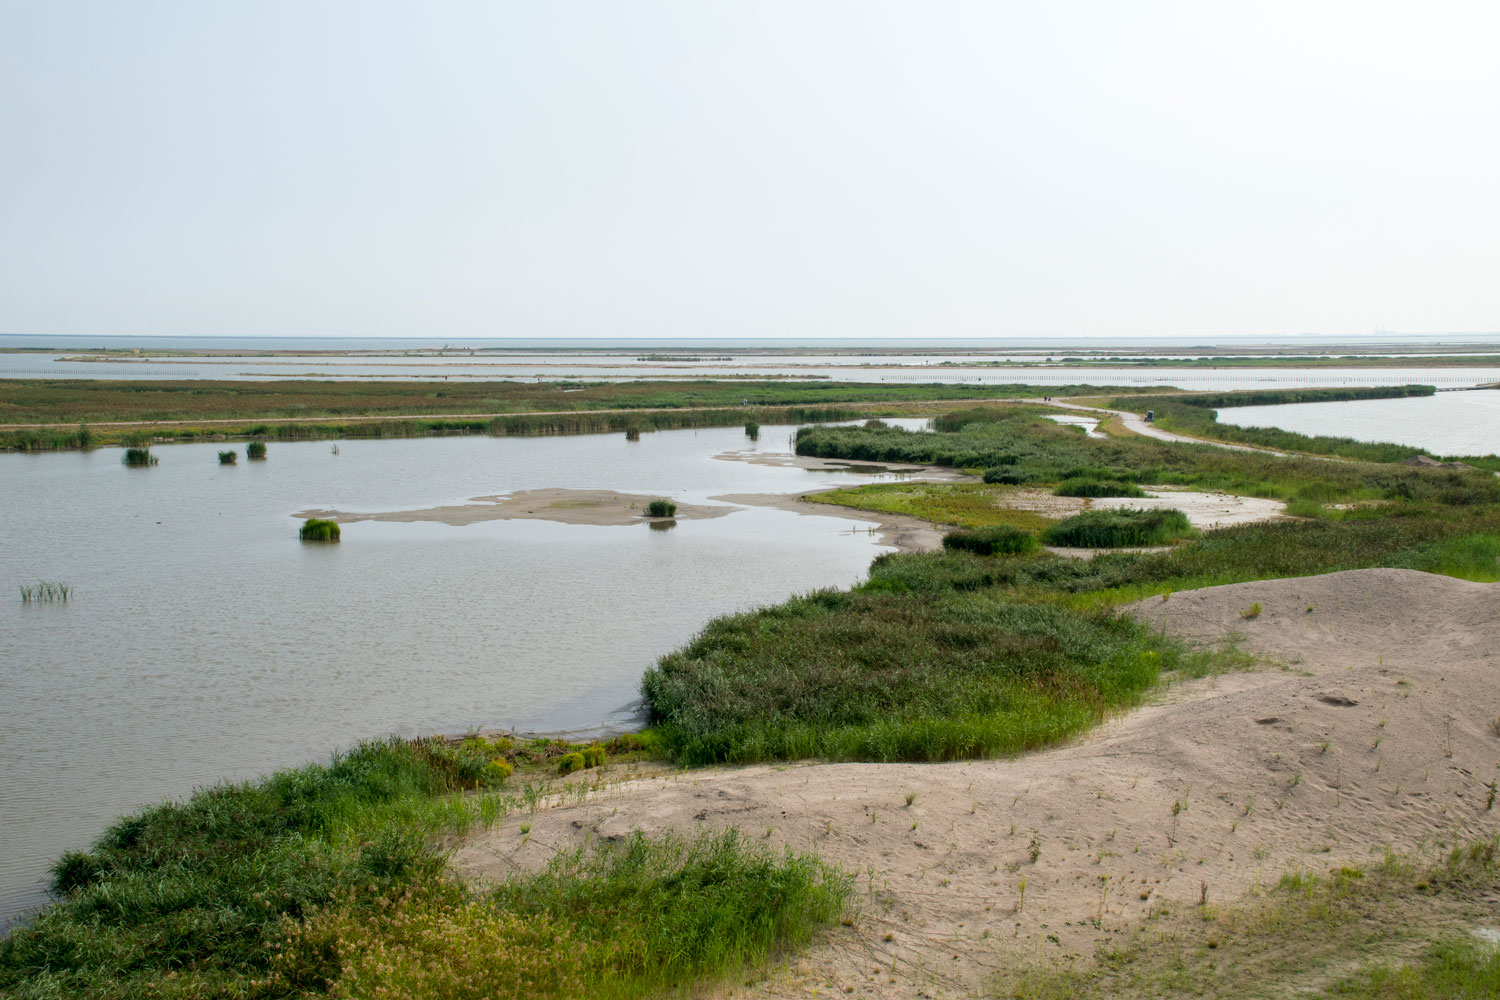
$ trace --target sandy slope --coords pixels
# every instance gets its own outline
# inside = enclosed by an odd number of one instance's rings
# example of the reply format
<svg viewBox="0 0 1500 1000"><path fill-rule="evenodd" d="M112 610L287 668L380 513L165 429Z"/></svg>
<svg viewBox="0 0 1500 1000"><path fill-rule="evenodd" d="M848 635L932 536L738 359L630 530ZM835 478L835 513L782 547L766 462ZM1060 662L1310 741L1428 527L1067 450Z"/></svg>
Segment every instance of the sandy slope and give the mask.
<svg viewBox="0 0 1500 1000"><path fill-rule="evenodd" d="M981 987L989 972L1015 959L1090 953L1158 905L1229 900L1292 869L1364 864L1387 847L1435 851L1440 843L1495 831L1500 804L1488 811L1486 784L1500 777L1500 740L1493 729L1500 711L1500 588L1401 570L1366 570L1308 578L1234 585L1152 599L1129 609L1152 624L1196 642L1217 643L1237 631L1244 648L1288 665L1170 687L1159 701L1111 722L1078 744L1018 759L938 765L828 764L712 770L645 778L538 812L525 839L515 819L461 847L456 863L470 873L495 876L542 863L552 850L596 837L733 825L757 839L809 849L862 874L873 888L857 921L762 982L732 990L733 995L807 996L812 989L869 996L964 996ZM1255 602L1263 608L1257 618L1240 617Z"/></svg>

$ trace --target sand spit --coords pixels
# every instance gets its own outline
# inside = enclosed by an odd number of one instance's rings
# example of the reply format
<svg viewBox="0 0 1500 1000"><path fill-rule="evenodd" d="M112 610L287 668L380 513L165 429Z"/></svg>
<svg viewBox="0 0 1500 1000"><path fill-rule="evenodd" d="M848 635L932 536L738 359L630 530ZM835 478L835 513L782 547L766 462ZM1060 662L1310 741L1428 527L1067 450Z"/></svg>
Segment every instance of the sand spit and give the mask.
<svg viewBox="0 0 1500 1000"><path fill-rule="evenodd" d="M748 449L721 452L713 457L717 460L734 461L769 467L796 468L812 471L834 471L876 475L881 474L898 474L910 481L953 482L978 482L979 478L948 467L900 463L865 463L836 459L798 455L786 452L767 452Z"/></svg>
<svg viewBox="0 0 1500 1000"><path fill-rule="evenodd" d="M1140 921L1153 906L1228 902L1292 869L1323 871L1342 864L1369 865L1387 846L1434 856L1438 843L1493 833L1500 820L1485 804L1499 758L1500 588L1402 570L1364 570L1307 578L1239 584L1150 599L1128 610L1151 624L1195 642L1220 643L1237 635L1242 648L1285 665L1167 687L1156 702L1114 720L1076 744L1021 758L934 765L816 764L715 769L639 778L508 821L460 846L455 863L475 877L540 866L552 852L593 838L735 826L755 840L813 850L857 873L872 890L855 922L753 986L728 988L727 996L804 997L812 990L880 997L969 996L997 969L1017 961L1087 956Z"/></svg>
<svg viewBox="0 0 1500 1000"><path fill-rule="evenodd" d="M942 538L952 526L940 526L928 521L909 516L865 510L809 501L795 495L771 494L728 494L708 498L714 501L745 506L764 506L805 515L837 517L864 524L874 523L869 529L853 525L850 530L854 532L868 531L880 536L880 544L890 546L901 552L915 552L935 550L942 547Z"/></svg>
<svg viewBox="0 0 1500 1000"><path fill-rule="evenodd" d="M501 495L474 497L469 504L421 509L371 513L358 513L315 509L298 512L296 518L317 517L344 523L364 521L417 522L430 521L459 526L494 520L521 519L540 519L572 524L613 526L643 523L646 505L658 497L620 493L615 491L548 488ZM675 516L677 520L722 517L738 508L678 503Z"/></svg>

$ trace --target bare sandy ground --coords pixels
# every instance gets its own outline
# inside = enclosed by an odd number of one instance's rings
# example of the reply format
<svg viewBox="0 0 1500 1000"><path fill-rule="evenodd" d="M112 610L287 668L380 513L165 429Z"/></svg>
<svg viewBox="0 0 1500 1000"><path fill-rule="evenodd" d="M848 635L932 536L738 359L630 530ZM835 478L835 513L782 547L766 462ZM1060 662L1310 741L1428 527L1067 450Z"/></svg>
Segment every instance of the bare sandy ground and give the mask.
<svg viewBox="0 0 1500 1000"><path fill-rule="evenodd" d="M1196 528L1211 529L1275 519L1284 515L1285 504L1279 501L1217 492L1197 492L1165 486L1145 486L1146 498L1083 498L1054 496L1049 490L1019 488L1005 494L1000 499L1001 505L1060 519L1091 509L1148 509L1171 508L1181 510Z"/></svg>
<svg viewBox="0 0 1500 1000"><path fill-rule="evenodd" d="M1228 902L1288 871L1371 864L1387 848L1434 853L1445 843L1495 832L1500 814L1487 806L1487 784L1500 776L1500 588L1402 570L1365 570L1298 579L1240 584L1149 599L1129 611L1171 634L1206 644L1239 635L1242 648L1285 665L1168 686L1157 701L1110 722L1074 745L1015 759L932 765L816 764L715 769L639 778L517 818L463 844L455 856L459 869L478 878L541 865L555 850L597 838L734 826L755 840L809 850L860 874L864 902L856 920L759 982L722 989L724 996L791 997L820 992L887 997L972 996L993 972L1009 963L1089 955L1157 908Z"/></svg>
<svg viewBox="0 0 1500 1000"><path fill-rule="evenodd" d="M323 509L306 510L293 515L300 518L315 517L346 523L365 521L409 522L432 521L459 526L493 520L516 519L539 519L575 524L618 526L639 523L645 520L646 507L656 496L635 495L606 490L585 490L550 488L500 495L475 497L467 504L412 510L370 513L354 513ZM678 503L675 519L699 519L725 516L738 508Z"/></svg>

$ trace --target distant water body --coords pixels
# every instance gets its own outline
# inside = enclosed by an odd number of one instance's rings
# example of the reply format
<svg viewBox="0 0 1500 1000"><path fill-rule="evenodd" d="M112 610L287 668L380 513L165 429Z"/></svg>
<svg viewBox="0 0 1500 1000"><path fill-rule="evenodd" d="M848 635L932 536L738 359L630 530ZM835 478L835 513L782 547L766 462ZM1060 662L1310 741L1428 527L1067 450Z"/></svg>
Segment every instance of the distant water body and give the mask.
<svg viewBox="0 0 1500 1000"><path fill-rule="evenodd" d="M1361 441L1399 443L1449 456L1500 454L1500 389L1464 392L1446 392L1424 397L1308 403L1219 409L1218 418L1221 423L1249 427L1273 427L1302 434L1346 437Z"/></svg>

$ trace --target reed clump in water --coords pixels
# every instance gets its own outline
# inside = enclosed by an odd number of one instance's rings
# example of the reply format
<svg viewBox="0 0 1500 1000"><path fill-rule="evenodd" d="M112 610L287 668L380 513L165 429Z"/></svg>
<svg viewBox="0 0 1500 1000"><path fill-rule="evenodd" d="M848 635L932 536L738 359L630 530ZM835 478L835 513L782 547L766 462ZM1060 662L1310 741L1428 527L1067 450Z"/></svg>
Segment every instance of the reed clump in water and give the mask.
<svg viewBox="0 0 1500 1000"><path fill-rule="evenodd" d="M753 441L758 440L760 426L758 422L752 420L745 423L745 432L748 438Z"/></svg>
<svg viewBox="0 0 1500 1000"><path fill-rule="evenodd" d="M32 585L19 585L22 604L41 603L67 603L72 590L71 585L59 582L40 581Z"/></svg>
<svg viewBox="0 0 1500 1000"><path fill-rule="evenodd" d="M267 448L265 443L261 441L253 441L248 443L245 450L247 458L251 460L266 460Z"/></svg>
<svg viewBox="0 0 1500 1000"><path fill-rule="evenodd" d="M220 465L235 465L237 462L237 452L233 450L218 451L218 460Z"/></svg>
<svg viewBox="0 0 1500 1000"><path fill-rule="evenodd" d="M647 507L647 516L655 518L664 518L676 516L677 506L674 502L664 499L651 500Z"/></svg>
<svg viewBox="0 0 1500 1000"><path fill-rule="evenodd" d="M336 521L314 518L308 518L301 526L299 530L299 537L302 541L321 542L336 542L340 540L340 526Z"/></svg>
<svg viewBox="0 0 1500 1000"><path fill-rule="evenodd" d="M125 449L122 460L123 464L129 467L136 468L153 466L157 464L158 460L150 451L148 447L130 447Z"/></svg>

